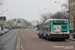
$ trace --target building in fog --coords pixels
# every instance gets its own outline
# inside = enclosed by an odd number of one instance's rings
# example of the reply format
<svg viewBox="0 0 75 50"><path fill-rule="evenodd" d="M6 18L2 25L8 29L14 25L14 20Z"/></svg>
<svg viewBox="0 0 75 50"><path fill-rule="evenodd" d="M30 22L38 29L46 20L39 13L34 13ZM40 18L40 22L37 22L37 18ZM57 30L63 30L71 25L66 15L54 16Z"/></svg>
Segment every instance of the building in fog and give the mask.
<svg viewBox="0 0 75 50"><path fill-rule="evenodd" d="M20 18L17 19L12 19L6 22L6 26L8 24L10 26L18 26L25 27L29 25L32 25L24 19Z"/></svg>
<svg viewBox="0 0 75 50"><path fill-rule="evenodd" d="M70 31L72 34L75 29L75 0L69 0L69 4L70 12L70 18L69 16L70 22Z"/></svg>
<svg viewBox="0 0 75 50"><path fill-rule="evenodd" d="M32 22L32 26L33 25L35 26L39 24L39 21L35 20L33 20Z"/></svg>
<svg viewBox="0 0 75 50"><path fill-rule="evenodd" d="M4 29L6 17L0 16L0 31Z"/></svg>

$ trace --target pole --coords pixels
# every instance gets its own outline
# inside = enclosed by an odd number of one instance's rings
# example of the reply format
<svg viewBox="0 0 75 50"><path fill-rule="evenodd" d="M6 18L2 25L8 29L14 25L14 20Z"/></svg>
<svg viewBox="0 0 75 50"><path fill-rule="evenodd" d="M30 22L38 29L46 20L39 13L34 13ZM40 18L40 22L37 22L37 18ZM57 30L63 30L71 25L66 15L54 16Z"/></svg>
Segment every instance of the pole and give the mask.
<svg viewBox="0 0 75 50"><path fill-rule="evenodd" d="M44 33L44 23L45 19L43 22L43 35Z"/></svg>
<svg viewBox="0 0 75 50"><path fill-rule="evenodd" d="M6 13L6 16L10 14L9 12L7 15Z"/></svg>
<svg viewBox="0 0 75 50"><path fill-rule="evenodd" d="M49 15L51 15L52 15L48 9L44 8L45 10L49 11ZM51 16L49 16L49 17L50 17Z"/></svg>
<svg viewBox="0 0 75 50"><path fill-rule="evenodd" d="M46 18L43 22L43 35L44 33L44 24L46 20Z"/></svg>
<svg viewBox="0 0 75 50"><path fill-rule="evenodd" d="M5 22L3 20L2 29L3 31L4 29L4 24ZM9 10L5 10L2 14L3 17L4 12L8 11ZM3 18L2 17L2 19L3 19Z"/></svg>
<svg viewBox="0 0 75 50"><path fill-rule="evenodd" d="M3 5L3 3L0 3L0 5Z"/></svg>
<svg viewBox="0 0 75 50"><path fill-rule="evenodd" d="M49 13L51 12L47 9L45 7L44 9L49 11Z"/></svg>
<svg viewBox="0 0 75 50"><path fill-rule="evenodd" d="M9 10L5 10L2 14L3 17L3 14L7 11Z"/></svg>
<svg viewBox="0 0 75 50"><path fill-rule="evenodd" d="M62 7L64 7L62 6L64 5L59 2L56 1L54 2L60 4L61 8L61 14L63 9ZM62 15L61 16L62 18Z"/></svg>
<svg viewBox="0 0 75 50"><path fill-rule="evenodd" d="M9 21L11 16L14 16L12 15L10 16L9 17Z"/></svg>
<svg viewBox="0 0 75 50"><path fill-rule="evenodd" d="M2 23L2 25L1 25L1 30L2 30L3 23ZM0 5L3 5L3 3L0 3ZM1 15L1 14L0 15ZM3 22L3 21L2 21Z"/></svg>

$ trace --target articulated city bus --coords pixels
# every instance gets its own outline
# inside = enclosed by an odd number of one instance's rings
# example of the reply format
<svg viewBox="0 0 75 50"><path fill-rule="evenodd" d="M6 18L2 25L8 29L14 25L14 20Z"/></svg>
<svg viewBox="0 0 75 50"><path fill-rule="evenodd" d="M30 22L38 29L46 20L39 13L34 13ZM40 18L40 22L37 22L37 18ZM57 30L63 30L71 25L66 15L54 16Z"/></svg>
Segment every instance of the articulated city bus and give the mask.
<svg viewBox="0 0 75 50"><path fill-rule="evenodd" d="M45 21L45 22L38 25L39 32L38 35L40 38L46 38L47 40L52 39L59 39L64 40L69 38L69 23L68 19L49 19Z"/></svg>

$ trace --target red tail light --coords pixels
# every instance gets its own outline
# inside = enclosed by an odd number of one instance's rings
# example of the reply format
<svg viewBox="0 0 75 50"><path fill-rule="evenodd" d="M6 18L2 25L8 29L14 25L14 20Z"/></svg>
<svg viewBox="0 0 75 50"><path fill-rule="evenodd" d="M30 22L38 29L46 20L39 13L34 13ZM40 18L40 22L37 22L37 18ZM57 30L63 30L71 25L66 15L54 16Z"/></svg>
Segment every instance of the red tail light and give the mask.
<svg viewBox="0 0 75 50"><path fill-rule="evenodd" d="M69 34L64 34L67 35Z"/></svg>
<svg viewBox="0 0 75 50"><path fill-rule="evenodd" d="M55 35L57 34L53 34L51 35Z"/></svg>

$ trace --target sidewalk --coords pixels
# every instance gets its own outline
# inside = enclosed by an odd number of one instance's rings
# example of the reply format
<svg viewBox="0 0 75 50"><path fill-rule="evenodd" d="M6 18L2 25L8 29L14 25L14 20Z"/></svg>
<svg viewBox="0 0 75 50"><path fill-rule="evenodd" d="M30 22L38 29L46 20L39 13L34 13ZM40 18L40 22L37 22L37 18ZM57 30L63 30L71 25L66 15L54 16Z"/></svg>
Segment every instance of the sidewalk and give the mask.
<svg viewBox="0 0 75 50"><path fill-rule="evenodd" d="M69 40L75 41L74 37L73 39L73 34L70 34L70 36ZM33 31L37 33L40 31L37 31L37 28L33 28L35 29L30 29Z"/></svg>
<svg viewBox="0 0 75 50"><path fill-rule="evenodd" d="M69 40L71 40L75 41L74 37L73 39L73 34L70 34L70 36Z"/></svg>
<svg viewBox="0 0 75 50"><path fill-rule="evenodd" d="M37 31L37 28L33 28L35 29L30 29L33 31L37 33L40 31Z"/></svg>

